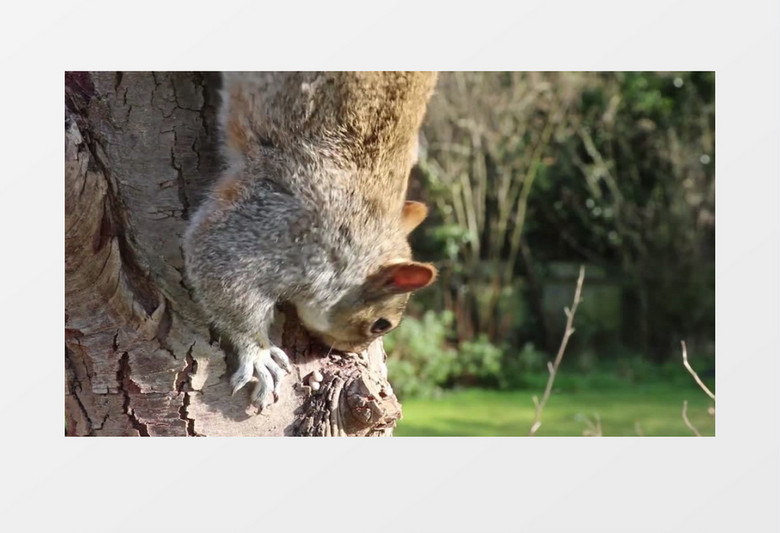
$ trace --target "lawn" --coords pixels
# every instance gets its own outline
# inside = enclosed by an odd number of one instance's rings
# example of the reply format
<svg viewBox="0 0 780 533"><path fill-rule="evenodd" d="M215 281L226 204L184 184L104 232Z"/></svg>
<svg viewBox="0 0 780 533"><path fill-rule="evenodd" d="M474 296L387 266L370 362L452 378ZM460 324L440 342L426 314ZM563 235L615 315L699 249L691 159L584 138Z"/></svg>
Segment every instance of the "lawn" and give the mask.
<svg viewBox="0 0 780 533"><path fill-rule="evenodd" d="M604 436L638 436L637 430L646 436L692 436L691 432L685 425L681 416L683 401L688 399L688 417L694 426L705 436L714 436L715 426L714 417L707 413L707 407L713 404L700 389L657 384L649 384L604 391L559 391L552 394L542 416L542 424L537 434L541 436L582 436L584 430L588 429L587 419L593 422L598 414ZM458 391L449 391L435 399L410 399L403 401L403 416L394 434L399 436L527 436L534 414L534 406L532 396L539 393L535 391L501 391L474 389L465 389Z"/></svg>

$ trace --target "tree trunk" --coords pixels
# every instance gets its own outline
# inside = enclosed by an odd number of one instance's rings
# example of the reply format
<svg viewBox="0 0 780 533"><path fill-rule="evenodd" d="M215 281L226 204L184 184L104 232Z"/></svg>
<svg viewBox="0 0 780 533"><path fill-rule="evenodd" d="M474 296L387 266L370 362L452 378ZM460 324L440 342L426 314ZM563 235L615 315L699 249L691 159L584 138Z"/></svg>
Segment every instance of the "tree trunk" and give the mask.
<svg viewBox="0 0 780 533"><path fill-rule="evenodd" d="M229 382L234 355L227 343L215 338L192 299L184 277L181 240L188 218L219 172L215 116L218 76L210 73L97 73L65 74L65 274L66 278L65 341L66 368L65 401L67 435L209 436L214 435L390 435L401 410L387 379L381 339L359 355L327 354L321 344L310 339L289 307L281 307L272 337L291 356L295 369L284 380L278 401L258 416L249 405L249 386L232 397ZM317 392L308 386L307 376L316 369L325 376Z"/></svg>

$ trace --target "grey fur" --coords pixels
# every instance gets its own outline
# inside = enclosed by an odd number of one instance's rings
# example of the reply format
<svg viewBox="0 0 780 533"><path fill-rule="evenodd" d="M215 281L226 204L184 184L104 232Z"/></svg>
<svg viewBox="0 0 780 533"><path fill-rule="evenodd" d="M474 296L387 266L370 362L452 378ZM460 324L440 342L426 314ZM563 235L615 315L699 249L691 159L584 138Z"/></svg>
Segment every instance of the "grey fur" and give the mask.
<svg viewBox="0 0 780 533"><path fill-rule="evenodd" d="M282 370L291 369L284 352L270 343L268 332L276 302L286 299L298 307L303 318L309 309L321 313L323 322L336 333L341 326L330 321L344 321L343 310L381 300L383 305L401 310L407 296L388 295L366 285L369 278L385 265L411 260L411 253L401 221L403 202L413 146L424 106L432 88L430 81L416 89L417 78L398 77L416 100L412 125L401 131L386 123L379 88L388 82L374 75L302 73L225 73L220 124L224 138L223 149L230 167L194 215L184 238L185 267L199 303L219 330L230 336L239 354L239 369L230 380L236 392L255 375L260 379L251 398L261 409L270 404L271 391L277 391ZM404 105L410 105L402 99L390 102L404 118ZM360 96L363 89L371 93L365 108ZM341 120L339 113L350 114L353 103L357 119L350 115ZM356 101L339 101L347 93Z"/></svg>

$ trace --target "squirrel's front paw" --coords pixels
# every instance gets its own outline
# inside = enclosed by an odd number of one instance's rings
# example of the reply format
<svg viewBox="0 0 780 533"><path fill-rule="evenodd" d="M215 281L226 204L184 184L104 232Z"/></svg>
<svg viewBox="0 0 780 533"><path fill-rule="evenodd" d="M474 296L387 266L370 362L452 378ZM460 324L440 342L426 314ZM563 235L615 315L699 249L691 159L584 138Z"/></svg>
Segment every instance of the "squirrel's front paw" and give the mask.
<svg viewBox="0 0 780 533"><path fill-rule="evenodd" d="M292 369L290 362L284 351L273 345L266 349L255 347L239 352L239 367L230 379L233 395L251 380L253 374L257 376L258 380L251 394L251 402L258 407L261 411L275 401L278 397L279 389L284 373L289 373Z"/></svg>

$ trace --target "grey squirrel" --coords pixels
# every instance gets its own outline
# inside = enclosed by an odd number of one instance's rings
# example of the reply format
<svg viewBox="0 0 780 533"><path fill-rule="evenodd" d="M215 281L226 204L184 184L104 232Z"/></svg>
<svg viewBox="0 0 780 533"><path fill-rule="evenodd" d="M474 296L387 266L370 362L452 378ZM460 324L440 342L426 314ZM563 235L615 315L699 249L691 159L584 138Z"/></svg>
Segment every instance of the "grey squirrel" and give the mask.
<svg viewBox="0 0 780 533"><path fill-rule="evenodd" d="M238 368L230 380L234 395L256 375L258 379L250 400L262 410L274 401L283 373L292 370L286 353L269 341L269 329L277 301L291 302L306 330L334 349L357 352L399 324L410 293L434 282L437 272L434 265L412 261L407 235L424 220L428 210L422 203L405 201L408 178L416 156L418 130L437 79L434 72L318 72L238 73L223 73L222 101L219 116L221 143L227 167L190 221L183 242L186 272L198 302L218 330L230 337L238 352Z"/></svg>

